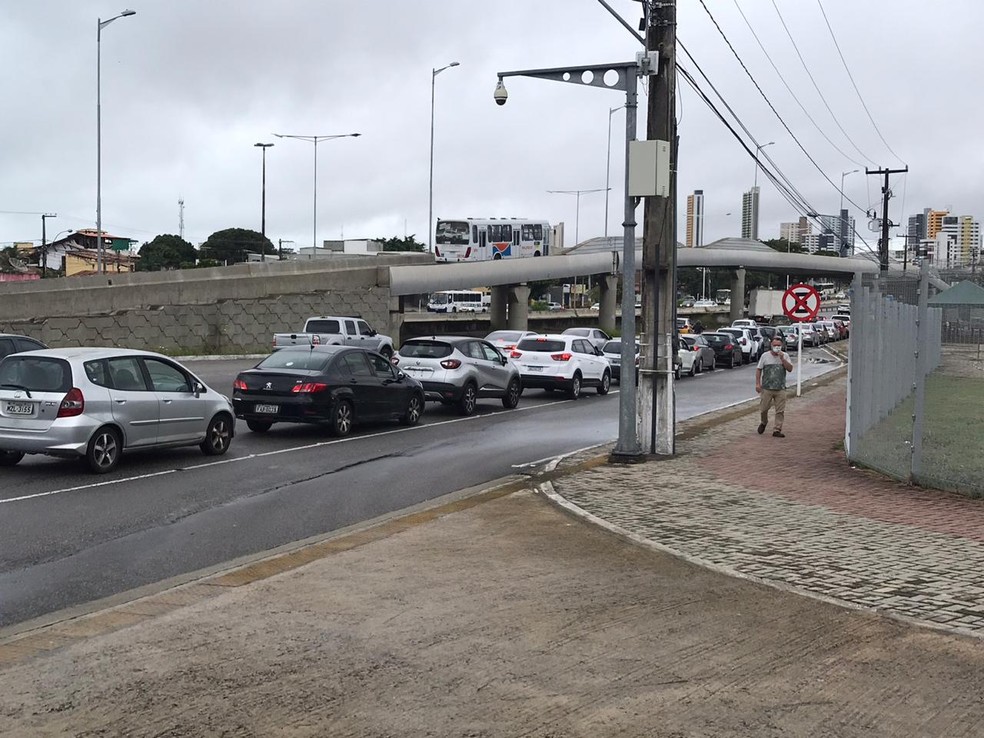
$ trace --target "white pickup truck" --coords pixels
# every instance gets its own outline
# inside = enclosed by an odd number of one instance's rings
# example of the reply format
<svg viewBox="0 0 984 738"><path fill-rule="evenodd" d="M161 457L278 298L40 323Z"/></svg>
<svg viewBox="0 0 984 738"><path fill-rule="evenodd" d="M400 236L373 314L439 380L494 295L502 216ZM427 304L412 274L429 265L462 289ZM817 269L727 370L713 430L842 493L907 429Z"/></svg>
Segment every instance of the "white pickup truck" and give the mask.
<svg viewBox="0 0 984 738"><path fill-rule="evenodd" d="M274 333L273 349L277 350L288 346L333 345L345 345L361 347L378 352L388 358L393 355L394 347L391 337L377 333L364 319L342 316L320 316L308 318L305 322L303 331L295 333Z"/></svg>

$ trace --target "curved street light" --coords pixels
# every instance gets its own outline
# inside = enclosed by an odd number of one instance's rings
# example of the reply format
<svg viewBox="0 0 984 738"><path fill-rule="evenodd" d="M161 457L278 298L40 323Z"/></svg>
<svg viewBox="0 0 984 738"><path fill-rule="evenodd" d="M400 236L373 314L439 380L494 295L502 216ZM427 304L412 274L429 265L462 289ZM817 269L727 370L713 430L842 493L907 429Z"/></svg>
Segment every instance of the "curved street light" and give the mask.
<svg viewBox="0 0 984 738"><path fill-rule="evenodd" d="M435 80L437 75L441 72L449 68L459 66L459 62L455 61L448 64L440 68L432 68L431 101L430 151L429 182L428 238L428 248L429 252L433 252L434 223L433 222L433 183L434 161L434 132L435 110Z"/></svg>
<svg viewBox="0 0 984 738"><path fill-rule="evenodd" d="M845 229L846 223L844 217L844 180L847 175L860 172L860 168L841 173L840 202L840 206L838 211L839 229L839 249L841 256L845 256L844 250L845 236Z"/></svg>
<svg viewBox="0 0 984 738"><path fill-rule="evenodd" d="M102 235L101 212L101 32L103 28L119 18L135 15L136 11L127 9L119 14L104 21L97 18L97 193L96 216L97 262L97 273L105 272L103 260L104 243Z"/></svg>
<svg viewBox="0 0 984 738"><path fill-rule="evenodd" d="M266 153L267 149L275 145L272 143L255 143L253 146L261 148L262 156L262 173L261 196L261 235L266 239L265 224L265 212L266 208L265 203L266 159ZM265 261L265 243L261 252L261 261Z"/></svg>

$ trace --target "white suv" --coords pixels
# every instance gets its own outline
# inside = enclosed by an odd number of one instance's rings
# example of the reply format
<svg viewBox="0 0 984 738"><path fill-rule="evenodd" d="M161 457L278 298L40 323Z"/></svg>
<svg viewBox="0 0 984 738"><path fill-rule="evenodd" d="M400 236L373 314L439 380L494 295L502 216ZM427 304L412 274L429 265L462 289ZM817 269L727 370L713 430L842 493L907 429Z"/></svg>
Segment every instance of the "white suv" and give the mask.
<svg viewBox="0 0 984 738"><path fill-rule="evenodd" d="M609 392L612 374L609 362L600 349L593 346L587 338L573 335L542 335L522 339L510 356L521 372L523 388L542 388L549 391L564 389L572 399L577 399L583 386L594 386L599 394L604 395Z"/></svg>

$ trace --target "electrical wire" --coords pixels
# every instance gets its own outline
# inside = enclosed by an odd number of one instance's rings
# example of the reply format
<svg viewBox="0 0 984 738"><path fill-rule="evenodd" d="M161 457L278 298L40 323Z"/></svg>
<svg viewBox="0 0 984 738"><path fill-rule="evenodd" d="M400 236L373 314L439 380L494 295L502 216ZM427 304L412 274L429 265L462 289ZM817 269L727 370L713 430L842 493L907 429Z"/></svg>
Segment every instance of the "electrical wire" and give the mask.
<svg viewBox="0 0 984 738"><path fill-rule="evenodd" d="M766 58L789 93L809 121L826 141L840 154L850 162L860 167L864 165L854 159L840 148L826 133L815 120L815 116L811 115L792 89L766 49L752 25L744 13L737 0L733 0L738 11Z"/></svg>
<svg viewBox="0 0 984 738"><path fill-rule="evenodd" d="M771 0L772 4L789 39L801 63L823 104L839 129L859 154L873 165L877 166L876 162L865 154L857 145L844 128L833 111L819 87L813 75L805 61L793 37L775 0Z"/></svg>
<svg viewBox="0 0 984 738"><path fill-rule="evenodd" d="M907 164L899 155L895 153L882 134L861 94L844 56L823 6L822 0L817 0L819 8L842 63L861 104L877 134L888 151L901 163Z"/></svg>
<svg viewBox="0 0 984 738"><path fill-rule="evenodd" d="M707 6L705 0L700 0L701 4L725 42L759 93L790 136L807 158L828 183L840 194L844 195L840 187L826 174L813 157L809 153L766 95L728 38ZM677 43L687 54L698 68L701 69L682 43L677 37ZM859 209L863 208L845 194L845 198ZM701 70L702 77L708 79L705 73Z"/></svg>

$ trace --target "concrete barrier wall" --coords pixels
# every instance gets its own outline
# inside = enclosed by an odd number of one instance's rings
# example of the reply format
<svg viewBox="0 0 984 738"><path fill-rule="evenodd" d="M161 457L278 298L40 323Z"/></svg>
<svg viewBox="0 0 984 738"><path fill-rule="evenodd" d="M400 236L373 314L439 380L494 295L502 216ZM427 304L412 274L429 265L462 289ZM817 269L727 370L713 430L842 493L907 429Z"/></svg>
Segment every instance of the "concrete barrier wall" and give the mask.
<svg viewBox="0 0 984 738"><path fill-rule="evenodd" d="M20 283L0 284L0 331L30 335L52 346L122 346L174 354L261 353L269 350L274 332L300 331L307 317L330 314L362 316L381 332L397 337L400 330L399 300L389 294L389 265L427 263L433 258L425 254L387 254L374 257L342 257L323 261L254 263L207 269L127 274L44 280L30 284Z"/></svg>

